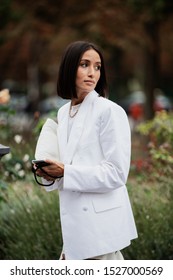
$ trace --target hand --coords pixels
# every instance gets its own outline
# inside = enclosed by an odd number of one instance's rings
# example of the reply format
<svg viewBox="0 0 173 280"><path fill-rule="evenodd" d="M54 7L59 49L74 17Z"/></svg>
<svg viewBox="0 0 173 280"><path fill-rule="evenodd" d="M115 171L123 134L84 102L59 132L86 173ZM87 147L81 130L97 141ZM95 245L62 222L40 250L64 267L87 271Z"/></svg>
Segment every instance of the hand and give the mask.
<svg viewBox="0 0 173 280"><path fill-rule="evenodd" d="M64 164L60 162L58 162L54 160L49 160L49 159L46 159L45 162L49 163L49 165L48 166L42 167L42 168L45 172L48 173L48 175L43 172L43 171L41 171L40 169L37 170L37 172L36 172L38 176L43 177L45 179L49 181L52 181L52 177L62 177L64 175ZM50 175L50 176L47 176ZM52 177L49 177L52 176Z"/></svg>

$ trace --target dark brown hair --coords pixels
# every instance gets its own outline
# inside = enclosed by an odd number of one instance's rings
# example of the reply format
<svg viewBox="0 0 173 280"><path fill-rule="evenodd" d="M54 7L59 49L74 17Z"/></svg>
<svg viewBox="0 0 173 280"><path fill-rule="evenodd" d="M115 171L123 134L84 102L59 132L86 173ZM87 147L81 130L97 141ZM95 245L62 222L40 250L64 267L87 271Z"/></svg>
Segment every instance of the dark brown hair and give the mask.
<svg viewBox="0 0 173 280"><path fill-rule="evenodd" d="M67 46L61 60L58 77L57 86L57 90L58 96L62 97L64 99L68 99L77 98L76 87L76 79L77 71L82 55L88 50L93 49L99 54L101 61L100 79L99 80L97 84L95 89L98 93L101 96L106 97L107 95L107 85L104 61L102 54L98 47L95 44L84 41L76 41Z"/></svg>

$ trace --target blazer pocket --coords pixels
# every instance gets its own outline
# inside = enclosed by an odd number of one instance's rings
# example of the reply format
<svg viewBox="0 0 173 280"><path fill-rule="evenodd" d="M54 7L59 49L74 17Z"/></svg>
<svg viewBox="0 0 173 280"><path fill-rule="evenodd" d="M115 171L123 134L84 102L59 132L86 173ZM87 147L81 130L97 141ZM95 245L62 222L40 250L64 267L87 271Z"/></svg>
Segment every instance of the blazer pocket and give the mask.
<svg viewBox="0 0 173 280"><path fill-rule="evenodd" d="M124 190L120 190L121 188L114 191L107 193L102 194L98 194L92 201L93 206L96 213L106 211L113 209L119 208L122 207L123 195Z"/></svg>

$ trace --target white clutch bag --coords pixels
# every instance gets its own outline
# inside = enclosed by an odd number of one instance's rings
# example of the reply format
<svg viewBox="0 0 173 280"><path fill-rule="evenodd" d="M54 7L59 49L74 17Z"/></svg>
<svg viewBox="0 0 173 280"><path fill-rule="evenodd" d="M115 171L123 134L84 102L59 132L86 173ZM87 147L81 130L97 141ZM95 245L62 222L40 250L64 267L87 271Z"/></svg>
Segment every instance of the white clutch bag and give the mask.
<svg viewBox="0 0 173 280"><path fill-rule="evenodd" d="M37 141L35 153L35 159L40 160L48 159L57 160L59 161L60 157L59 153L58 138L57 134L58 124L53 120L49 118L48 118L44 124L40 133L39 137Z"/></svg>

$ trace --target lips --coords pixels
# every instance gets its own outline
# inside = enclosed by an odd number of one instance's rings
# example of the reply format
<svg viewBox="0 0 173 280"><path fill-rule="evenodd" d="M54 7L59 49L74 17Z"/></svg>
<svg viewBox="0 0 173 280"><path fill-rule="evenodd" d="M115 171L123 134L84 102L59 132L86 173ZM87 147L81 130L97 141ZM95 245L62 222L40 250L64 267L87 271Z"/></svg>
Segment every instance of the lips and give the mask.
<svg viewBox="0 0 173 280"><path fill-rule="evenodd" d="M92 80L86 80L83 82L90 84L94 84L96 83Z"/></svg>

